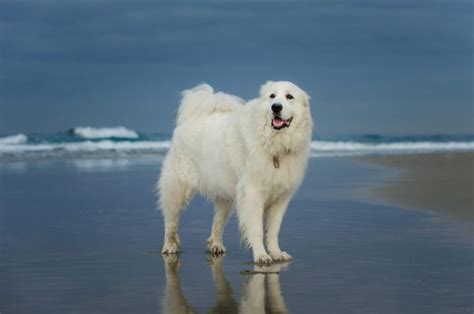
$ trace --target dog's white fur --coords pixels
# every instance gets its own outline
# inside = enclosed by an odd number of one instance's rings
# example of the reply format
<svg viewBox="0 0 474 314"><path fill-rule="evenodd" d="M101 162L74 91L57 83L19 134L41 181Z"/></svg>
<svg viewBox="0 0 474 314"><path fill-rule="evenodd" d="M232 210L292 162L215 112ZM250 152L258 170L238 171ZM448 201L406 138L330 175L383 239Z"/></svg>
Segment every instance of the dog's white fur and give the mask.
<svg viewBox="0 0 474 314"><path fill-rule="evenodd" d="M231 208L235 206L242 237L253 250L253 255L255 263L267 263L292 259L290 255L280 249L278 239L281 222L291 197L302 182L308 158L313 124L309 104L309 96L292 82L268 82L261 86L260 97L245 104L240 98L220 92L215 93L209 85L203 84L192 89L184 91L170 148L164 161L160 178L157 184L160 207L164 216L165 228L164 243L162 253L171 254L178 252L180 243L177 231L182 210L197 192L202 194L214 202L215 210L211 234L208 240L208 251L215 253L225 252L222 236ZM290 126L279 130L274 129L272 125L273 113L271 108L276 102L282 105L281 118L286 120L292 118ZM265 234L268 253L264 245ZM279 161L279 165L275 163L274 158Z"/></svg>

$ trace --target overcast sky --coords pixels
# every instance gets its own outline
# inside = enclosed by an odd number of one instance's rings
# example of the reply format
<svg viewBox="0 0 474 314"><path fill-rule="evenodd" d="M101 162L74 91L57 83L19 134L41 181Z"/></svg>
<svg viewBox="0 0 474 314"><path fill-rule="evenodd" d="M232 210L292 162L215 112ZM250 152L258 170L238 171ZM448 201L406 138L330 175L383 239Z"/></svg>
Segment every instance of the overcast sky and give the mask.
<svg viewBox="0 0 474 314"><path fill-rule="evenodd" d="M420 133L474 133L473 110L473 1L450 0L436 1L375 0L277 1L239 1L63 0L1 0L0 5L1 30L0 47L0 133L39 132L61 131L78 125L101 126L123 125L134 130L150 132L171 132L180 91L206 81L216 89L236 94L248 99L256 97L261 84L268 80L292 80L312 95L312 108L317 131L328 134L367 133L393 134Z"/></svg>

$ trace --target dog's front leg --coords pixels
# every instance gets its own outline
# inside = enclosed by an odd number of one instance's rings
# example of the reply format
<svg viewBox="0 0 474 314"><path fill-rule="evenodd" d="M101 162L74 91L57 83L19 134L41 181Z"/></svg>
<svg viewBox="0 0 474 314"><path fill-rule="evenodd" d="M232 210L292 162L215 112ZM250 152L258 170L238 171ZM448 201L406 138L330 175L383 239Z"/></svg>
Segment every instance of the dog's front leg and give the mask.
<svg viewBox="0 0 474 314"><path fill-rule="evenodd" d="M270 264L272 260L271 256L266 252L263 241L264 236L263 227L264 202L262 194L257 187L245 186L239 191L237 198L237 213L239 220L239 227L244 241L252 248L253 254L254 262L258 264Z"/></svg>
<svg viewBox="0 0 474 314"><path fill-rule="evenodd" d="M276 202L269 207L267 211L266 222L266 232L267 248L273 260L278 261L287 261L292 259L291 255L281 250L279 245L279 241L278 239L281 223L291 197L291 194L286 194L286 193L279 198L278 198Z"/></svg>

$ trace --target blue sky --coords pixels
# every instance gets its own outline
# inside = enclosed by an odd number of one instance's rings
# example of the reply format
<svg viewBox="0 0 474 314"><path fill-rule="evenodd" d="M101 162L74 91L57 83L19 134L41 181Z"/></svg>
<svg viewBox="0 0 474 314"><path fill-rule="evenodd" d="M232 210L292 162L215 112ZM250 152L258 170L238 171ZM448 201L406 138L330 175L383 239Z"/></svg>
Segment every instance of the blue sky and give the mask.
<svg viewBox="0 0 474 314"><path fill-rule="evenodd" d="M473 133L473 2L456 0L410 1L398 0L250 1L47 0L3 0L0 4L0 68L0 133L55 132L82 125L99 127L121 125L144 132L171 132L180 91L201 82L208 82L216 89L236 94L248 99L256 96L260 85L268 80L291 80L305 89L313 98L312 108L317 131L326 134L369 133L389 134Z"/></svg>

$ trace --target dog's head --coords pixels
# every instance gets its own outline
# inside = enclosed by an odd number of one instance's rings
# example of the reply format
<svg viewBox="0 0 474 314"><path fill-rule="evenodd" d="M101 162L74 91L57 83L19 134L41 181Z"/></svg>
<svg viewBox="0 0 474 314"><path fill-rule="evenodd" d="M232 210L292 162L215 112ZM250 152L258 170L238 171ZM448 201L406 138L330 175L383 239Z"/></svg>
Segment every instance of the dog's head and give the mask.
<svg viewBox="0 0 474 314"><path fill-rule="evenodd" d="M303 121L311 121L311 117L309 107L309 103L310 97L301 89L293 83L285 81L279 81L277 82L269 81L260 88L260 97L267 113L268 122L275 131L282 131L287 128L291 128L294 124L298 125Z"/></svg>

